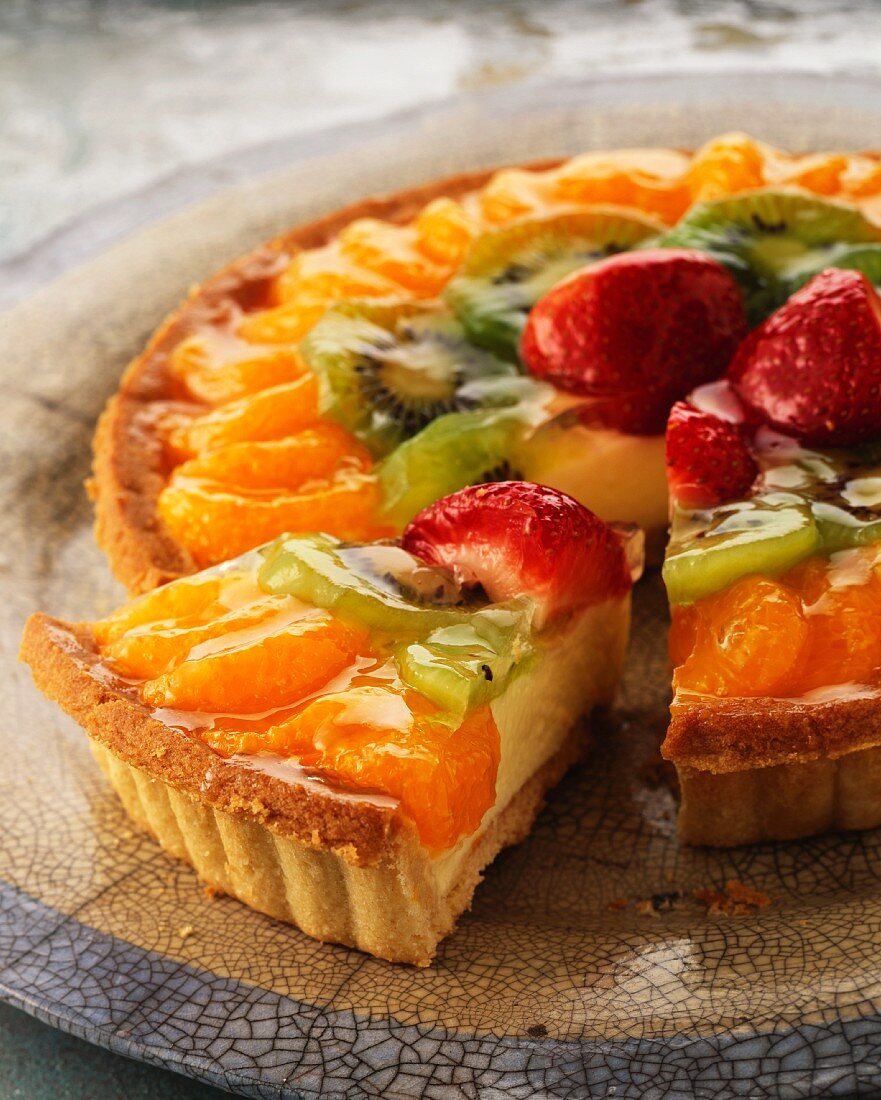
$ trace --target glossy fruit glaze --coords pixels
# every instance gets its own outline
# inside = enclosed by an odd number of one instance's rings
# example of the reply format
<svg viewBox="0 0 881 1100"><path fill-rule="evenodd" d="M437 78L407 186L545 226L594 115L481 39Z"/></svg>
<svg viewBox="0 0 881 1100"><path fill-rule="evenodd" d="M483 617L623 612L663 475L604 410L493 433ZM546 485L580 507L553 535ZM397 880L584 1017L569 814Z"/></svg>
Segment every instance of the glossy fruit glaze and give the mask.
<svg viewBox="0 0 881 1100"><path fill-rule="evenodd" d="M563 631L589 605L624 599L641 567L641 541L631 532L616 532L571 498L541 485L511 481L468 488L437 501L410 522L400 541L348 543L326 535L289 535L218 567L154 590L92 627L105 672L125 684L156 717L199 738L222 756L287 760L334 788L377 793L397 799L427 848L439 852L474 832L494 802L501 739L489 704L535 661L558 627Z"/></svg>
<svg viewBox="0 0 881 1100"><path fill-rule="evenodd" d="M841 551L829 556L815 556L777 577L746 575L724 590L689 605L673 606L669 656L676 667L673 684L676 691L726 697L770 697L799 698L828 687L852 686L881 688L881 547L870 546Z"/></svg>
<svg viewBox="0 0 881 1100"><path fill-rule="evenodd" d="M439 706L403 683L393 656L394 640L288 595L267 593L257 582L255 565L231 563L221 571L202 574L156 589L93 627L108 672L134 688L155 717L203 741L223 757L290 761L330 790L375 793L397 799L428 849L440 851L473 832L494 802L500 738L488 704L454 721Z"/></svg>
<svg viewBox="0 0 881 1100"><path fill-rule="evenodd" d="M826 270L789 299L743 344L726 381L707 386L673 409L668 432L668 467L673 506L672 538L665 567L672 617L670 648L676 690L724 697L759 696L798 698L830 688L881 688L881 460L878 373L881 369L881 300L860 271ZM812 445L817 438L839 442L838 447ZM776 430L782 423L796 436Z"/></svg>
<svg viewBox="0 0 881 1100"><path fill-rule="evenodd" d="M765 186L795 186L881 211L881 167L869 157L833 155L790 157L739 134L712 140L692 157L664 149L582 155L546 172L509 169L497 173L481 190L460 200L439 197L404 226L364 218L350 224L331 243L290 256L254 300L228 304L204 319L169 353L175 400L158 410L157 423L167 449L167 483L158 500L159 518L200 567L223 560L284 531L322 528L345 538L374 538L400 529L400 519L383 517L384 492L373 458L355 436L325 416L317 382L298 351L298 345L331 305L345 298L431 300L443 290L478 234L534 216L606 204L647 214L662 224L673 223L695 202ZM621 409L617 395L609 408Z"/></svg>

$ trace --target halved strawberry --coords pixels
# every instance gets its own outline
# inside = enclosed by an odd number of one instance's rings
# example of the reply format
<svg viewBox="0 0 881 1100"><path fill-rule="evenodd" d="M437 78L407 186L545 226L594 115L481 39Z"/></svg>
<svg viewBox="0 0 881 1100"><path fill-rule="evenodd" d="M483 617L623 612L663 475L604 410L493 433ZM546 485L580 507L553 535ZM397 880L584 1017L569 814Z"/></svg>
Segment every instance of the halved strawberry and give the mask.
<svg viewBox="0 0 881 1100"><path fill-rule="evenodd" d="M668 482L673 500L685 507L708 507L745 496L760 471L750 450L744 426L696 408L686 402L677 402L671 411L667 429L666 454Z"/></svg>
<svg viewBox="0 0 881 1100"><path fill-rule="evenodd" d="M525 594L533 598L536 608L534 622L537 629L568 613L626 592L633 583L622 539L607 524L569 496L554 489L526 482L510 481L469 487L442 499L420 512L405 529L402 542L405 549L428 563L449 567L464 584L480 584L492 601L501 601Z"/></svg>
<svg viewBox="0 0 881 1100"><path fill-rule="evenodd" d="M741 292L732 275L719 262L700 252L686 249L649 249L613 255L574 273L551 290L531 311L521 342L521 356L529 372L573 393L622 399L620 409L614 401L602 402L600 409L610 426L640 434L662 433L671 404L698 385L721 376L748 329Z"/></svg>
<svg viewBox="0 0 881 1100"><path fill-rule="evenodd" d="M829 269L818 274L759 327L741 346L728 374L740 396L753 411L776 428L811 443L848 446L881 435L881 301L866 276L860 271Z"/></svg>

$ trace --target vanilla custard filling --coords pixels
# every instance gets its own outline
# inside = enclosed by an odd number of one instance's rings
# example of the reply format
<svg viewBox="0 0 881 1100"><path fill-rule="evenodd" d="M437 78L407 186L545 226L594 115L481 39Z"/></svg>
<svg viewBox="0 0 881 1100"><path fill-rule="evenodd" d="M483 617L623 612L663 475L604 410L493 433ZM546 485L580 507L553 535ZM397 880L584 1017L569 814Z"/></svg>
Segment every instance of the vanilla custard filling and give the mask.
<svg viewBox="0 0 881 1100"><path fill-rule="evenodd" d="M554 638L548 638L542 649L521 672L515 672L508 687L490 704L500 734L500 757L494 805L487 810L476 832L459 840L456 845L431 857L430 863L440 896L446 895L456 882L462 865L466 861L474 844L506 807L526 782L560 749L572 727L595 707L611 704L624 656L629 630L630 594L588 608Z"/></svg>
<svg viewBox="0 0 881 1100"><path fill-rule="evenodd" d="M648 532L666 528L668 521L668 494L666 477L665 435L643 436L578 424L569 424L546 431L559 433L559 438L552 442L549 433L547 446L539 446L530 452L528 469L524 472L529 480L555 488L570 495L608 522L622 521L636 524Z"/></svg>

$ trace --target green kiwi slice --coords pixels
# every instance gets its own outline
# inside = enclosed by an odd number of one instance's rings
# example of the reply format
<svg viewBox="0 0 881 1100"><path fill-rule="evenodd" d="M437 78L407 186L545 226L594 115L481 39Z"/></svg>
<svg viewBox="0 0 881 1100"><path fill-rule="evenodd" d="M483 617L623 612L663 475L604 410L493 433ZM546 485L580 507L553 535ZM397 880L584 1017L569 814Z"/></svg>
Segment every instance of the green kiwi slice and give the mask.
<svg viewBox="0 0 881 1100"><path fill-rule="evenodd" d="M664 247L694 248L707 252L728 267L743 289L751 323L759 323L782 302L800 281L805 281L824 268L837 265L858 245L881 243L881 231L853 207L796 192L763 190L695 205L659 242Z"/></svg>
<svg viewBox="0 0 881 1100"><path fill-rule="evenodd" d="M442 415L510 402L500 381L517 377L516 367L469 343L461 326L447 310L431 303L346 301L329 310L300 345L301 353L322 384L322 410L336 419L366 443L375 455L382 456Z"/></svg>
<svg viewBox="0 0 881 1100"><path fill-rule="evenodd" d="M468 609L458 605L462 593L449 576L418 561L397 545L377 543L361 545L347 544L330 536L318 535L282 536L263 551L264 560L258 572L258 583L267 593L292 595L317 607L327 608L372 628L397 636L425 637L435 630L467 622Z"/></svg>
<svg viewBox="0 0 881 1100"><path fill-rule="evenodd" d="M649 219L612 208L597 207L587 211L562 213L526 219L482 234L472 243L455 278L448 285L443 295L459 319L472 342L512 361L517 361L519 340L529 309L561 279L591 261L624 250L631 249L659 233L662 227Z"/></svg>
<svg viewBox="0 0 881 1100"><path fill-rule="evenodd" d="M390 454L377 469L384 496L384 516L401 527L423 508L444 496L470 485L494 481L523 479L515 464L519 447L530 430L527 402L517 408L450 413L437 419Z"/></svg>
<svg viewBox="0 0 881 1100"><path fill-rule="evenodd" d="M833 477L828 477L816 485L813 495L812 509L826 551L830 553L853 547L868 545L881 541L881 467L877 445L832 460Z"/></svg>
<svg viewBox="0 0 881 1100"><path fill-rule="evenodd" d="M672 535L663 569L663 576L671 604L688 604L727 587L743 576L754 573L773 576L783 572L822 548L821 536L809 503L794 494L782 493L759 494L750 501L724 505L714 509L674 514Z"/></svg>
<svg viewBox="0 0 881 1100"><path fill-rule="evenodd" d="M768 488L798 493L810 506L825 553L881 542L881 445L873 443L849 451L833 449L821 452L800 448L790 456L790 460L767 469L764 474L764 486Z"/></svg>
<svg viewBox="0 0 881 1100"><path fill-rule="evenodd" d="M401 645L395 650L395 658L403 681L442 707L445 712L459 719L474 708L489 702L506 686L512 672L531 655L529 627L531 619L531 604L525 600L476 610L467 622L436 629L423 640Z"/></svg>

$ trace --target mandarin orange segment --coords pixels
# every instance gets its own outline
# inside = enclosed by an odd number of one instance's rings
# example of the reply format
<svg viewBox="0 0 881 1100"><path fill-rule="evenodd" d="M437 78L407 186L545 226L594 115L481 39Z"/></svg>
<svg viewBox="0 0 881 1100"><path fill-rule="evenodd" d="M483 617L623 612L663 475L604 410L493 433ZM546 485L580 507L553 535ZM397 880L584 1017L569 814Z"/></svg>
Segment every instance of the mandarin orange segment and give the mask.
<svg viewBox="0 0 881 1100"><path fill-rule="evenodd" d="M670 663L675 667L682 665L693 652L697 641L697 626L698 616L694 605L675 605L670 608L671 622L668 638L668 651Z"/></svg>
<svg viewBox="0 0 881 1100"><path fill-rule="evenodd" d="M823 602L824 612L809 616L809 643L799 672L798 683L799 693L819 688L851 683L862 684L877 682L881 661L881 593L875 585L871 591L855 589L845 596L828 595Z"/></svg>
<svg viewBox="0 0 881 1100"><path fill-rule="evenodd" d="M495 224L503 224L517 218L538 212L548 205L551 187L546 173L528 171L521 169L505 169L495 174L479 194L477 200L482 216L488 221Z"/></svg>
<svg viewBox="0 0 881 1100"><path fill-rule="evenodd" d="M881 665L881 581L877 567L877 547L837 553L831 563L817 558L815 568L803 567L786 579L798 587L806 607L809 630L809 641L799 673L799 688L803 691L846 683L876 683Z"/></svg>
<svg viewBox="0 0 881 1100"><path fill-rule="evenodd" d="M376 478L371 474L345 473L325 484L319 483L307 490L293 493L280 492L249 495L243 490L237 492L216 483L174 475L158 499L158 513L174 539L185 546L200 567L236 556L287 531L322 531L346 539L369 539L392 534L392 529L378 524L375 518L380 504L380 492Z"/></svg>
<svg viewBox="0 0 881 1100"><path fill-rule="evenodd" d="M414 822L422 842L431 850L443 850L476 830L486 812L494 803L500 746L498 730L488 706L474 712L455 730L436 718L433 706L411 692L404 696L387 687L360 688L312 702L285 725L292 728L278 734L296 747L309 740L315 748L312 752L299 751L301 764L329 772L345 785L375 791L396 798Z"/></svg>
<svg viewBox="0 0 881 1100"><path fill-rule="evenodd" d="M173 477L209 481L222 485L250 490L295 489L315 479L327 480L341 471L355 473L369 470L373 463L368 451L341 426L330 420L324 420L285 439L232 444L187 461L177 467Z"/></svg>
<svg viewBox="0 0 881 1100"><path fill-rule="evenodd" d="M395 281L366 265L361 264L343 249L341 240L322 247L298 253L276 281L274 294L278 304L302 301L323 301L327 303L354 297L384 297L399 294L400 288Z"/></svg>
<svg viewBox="0 0 881 1100"><path fill-rule="evenodd" d="M733 133L718 137L704 145L695 155L686 175L693 201L706 201L731 195L738 192L762 187L765 182L765 157L760 146L745 134Z"/></svg>
<svg viewBox="0 0 881 1100"><path fill-rule="evenodd" d="M360 265L393 282L418 297L432 297L440 291L450 277L452 266L435 262L416 247L416 234L412 227L393 225L369 218L362 218L351 223L340 233L339 244L344 254Z"/></svg>
<svg viewBox="0 0 881 1100"><path fill-rule="evenodd" d="M804 609L810 614L815 606L826 594L829 588L829 562L827 558L820 556L808 558L786 573L783 578L789 587L798 592Z"/></svg>
<svg viewBox="0 0 881 1100"><path fill-rule="evenodd" d="M881 192L881 161L853 157L850 161L845 186L849 196L855 199L875 197Z"/></svg>
<svg viewBox="0 0 881 1100"><path fill-rule="evenodd" d="M257 344L288 344L298 342L305 337L327 309L327 303L325 299L311 300L298 299L283 305L250 314L239 325L237 331L239 338Z"/></svg>
<svg viewBox="0 0 881 1100"><path fill-rule="evenodd" d="M302 376L308 368L292 348L271 348L259 354L248 353L248 345L233 338L221 341L193 335L175 348L170 357L170 369L195 399L210 405L222 404L262 390L289 382Z"/></svg>
<svg viewBox="0 0 881 1100"><path fill-rule="evenodd" d="M251 755L263 752L287 758L299 758L313 752L315 748L294 723L288 721L261 728L257 722L243 723L240 729L235 722L226 717L198 731L198 737L217 753L226 758L236 755Z"/></svg>
<svg viewBox="0 0 881 1100"><path fill-rule="evenodd" d="M720 696L759 696L789 693L790 684L797 672L808 639L808 627L798 593L780 582L757 576L746 576L716 595L703 599L695 607L697 614L696 640L693 652L675 674L675 684L678 689Z"/></svg>
<svg viewBox="0 0 881 1100"><path fill-rule="evenodd" d="M364 631L336 620L329 613L307 607L300 617L277 626L271 618L263 625L224 635L222 647L198 649L171 671L144 683L141 687L142 698L149 706L222 713L248 713L285 706L302 698L331 680L359 656L369 652L369 641Z"/></svg>
<svg viewBox="0 0 881 1100"><path fill-rule="evenodd" d="M211 576L180 580L161 586L125 605L106 618L93 624L92 629L99 646L107 646L130 630L151 623L168 623L186 618L198 620L216 607L222 584L221 578Z"/></svg>
<svg viewBox="0 0 881 1100"><path fill-rule="evenodd" d="M842 177L848 166L848 158L841 155L828 154L797 158L792 164L773 178L769 178L769 182L785 185L802 187L814 193L829 196L837 194L841 188Z"/></svg>
<svg viewBox="0 0 881 1100"><path fill-rule="evenodd" d="M415 226L417 247L434 261L446 268L452 268L460 263L472 240L479 230L478 221L469 215L461 204L449 198L438 198L427 205L416 218Z"/></svg>
<svg viewBox="0 0 881 1100"><path fill-rule="evenodd" d="M185 659L193 648L211 639L256 625L270 618L299 613L297 602L286 596L264 596L252 602L213 617L207 621L195 623L178 620L173 626L162 622L148 624L133 628L106 646L103 652L123 675L142 680L158 677Z"/></svg>
<svg viewBox="0 0 881 1100"><path fill-rule="evenodd" d="M690 190L682 178L688 162L686 158L674 153L665 156L652 150L635 151L614 156L606 154L587 154L572 159L559 170L557 176L557 193L560 198L573 204L598 203L634 207L653 213L667 223L677 220L685 211L690 201Z"/></svg>
<svg viewBox="0 0 881 1100"><path fill-rule="evenodd" d="M319 386L317 378L311 372L292 382L270 388L195 416L184 418L177 414L169 418L167 427L169 444L179 455L191 456L240 442L283 438L311 425L318 417Z"/></svg>

